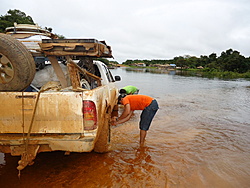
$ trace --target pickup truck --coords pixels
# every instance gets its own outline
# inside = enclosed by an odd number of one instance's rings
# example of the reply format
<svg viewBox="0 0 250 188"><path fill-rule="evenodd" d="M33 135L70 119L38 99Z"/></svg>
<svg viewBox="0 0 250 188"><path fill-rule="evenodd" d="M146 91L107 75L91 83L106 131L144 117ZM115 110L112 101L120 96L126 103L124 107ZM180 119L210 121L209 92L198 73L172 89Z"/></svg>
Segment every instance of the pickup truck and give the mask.
<svg viewBox="0 0 250 188"><path fill-rule="evenodd" d="M41 29L37 27L35 31L31 29L37 26L29 25L16 25L12 33L0 34L0 142L0 152L5 153L11 153L12 156L21 156L17 169L20 170L24 169L27 165L31 165L37 154L41 152L56 151L65 151L65 155L71 152L90 152L93 150L97 152L106 152L109 150L110 138L110 121L112 114L117 113L117 100L118 90L114 82L120 80L119 76L113 77L111 73L105 64L92 59L96 57L111 57L111 49L103 42L98 41L94 39L56 39L50 37L36 43L39 48L32 49L18 39L25 39L30 42L30 36L48 36L48 31L37 33ZM38 74L46 69L53 71L53 75L58 80L51 80L49 76L43 76L47 73ZM46 78L43 85L35 85L35 80L42 81L39 75ZM39 63L39 61L43 63L43 67Z"/></svg>

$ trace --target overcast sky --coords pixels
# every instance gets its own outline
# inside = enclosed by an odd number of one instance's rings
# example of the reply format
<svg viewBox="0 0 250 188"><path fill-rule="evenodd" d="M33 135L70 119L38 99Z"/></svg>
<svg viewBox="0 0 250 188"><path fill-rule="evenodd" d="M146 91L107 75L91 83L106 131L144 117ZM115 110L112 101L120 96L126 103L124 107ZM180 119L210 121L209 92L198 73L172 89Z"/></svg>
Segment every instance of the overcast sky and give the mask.
<svg viewBox="0 0 250 188"><path fill-rule="evenodd" d="M115 60L121 63L129 59L171 59L177 56L189 55L198 57L215 53L220 56L221 52L231 48L238 51L246 57L250 57L250 0L41 0L1 0L0 11L0 15L5 15L9 9L17 9L25 13L33 18L34 22L43 27L52 27L54 33L63 35L67 38L94 38L98 40L105 40L107 44L111 46Z"/></svg>

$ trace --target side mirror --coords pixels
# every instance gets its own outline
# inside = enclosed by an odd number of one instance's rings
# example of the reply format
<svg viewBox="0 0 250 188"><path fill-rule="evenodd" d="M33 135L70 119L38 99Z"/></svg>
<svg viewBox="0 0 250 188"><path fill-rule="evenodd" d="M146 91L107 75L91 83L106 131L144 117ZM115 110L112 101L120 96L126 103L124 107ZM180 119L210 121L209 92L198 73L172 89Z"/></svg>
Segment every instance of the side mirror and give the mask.
<svg viewBox="0 0 250 188"><path fill-rule="evenodd" d="M119 76L115 76L115 81L121 81L121 77Z"/></svg>

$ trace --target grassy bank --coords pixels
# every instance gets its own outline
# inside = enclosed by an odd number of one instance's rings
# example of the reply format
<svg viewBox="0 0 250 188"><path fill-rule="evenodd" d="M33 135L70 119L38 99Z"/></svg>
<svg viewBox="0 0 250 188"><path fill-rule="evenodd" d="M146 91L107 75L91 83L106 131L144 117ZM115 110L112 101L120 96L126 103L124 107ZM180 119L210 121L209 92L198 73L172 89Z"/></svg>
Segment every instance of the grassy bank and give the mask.
<svg viewBox="0 0 250 188"><path fill-rule="evenodd" d="M229 79L246 78L250 78L250 71L249 71L245 73L240 73L228 71L221 71L214 69L186 69L181 71L186 71L189 75L205 77L211 78L215 77L218 78Z"/></svg>
<svg viewBox="0 0 250 188"><path fill-rule="evenodd" d="M226 71L220 71L216 69L208 69L204 68L206 69L190 69L176 70L176 74L181 75L190 76L194 76L210 78L230 79L237 79L239 78L250 79L250 71L249 71L245 73L241 73ZM139 69L144 68L148 70L159 70L155 67L147 67L129 66L125 66L129 68L134 68L136 69L141 68ZM165 69L160 69L163 70L167 70Z"/></svg>

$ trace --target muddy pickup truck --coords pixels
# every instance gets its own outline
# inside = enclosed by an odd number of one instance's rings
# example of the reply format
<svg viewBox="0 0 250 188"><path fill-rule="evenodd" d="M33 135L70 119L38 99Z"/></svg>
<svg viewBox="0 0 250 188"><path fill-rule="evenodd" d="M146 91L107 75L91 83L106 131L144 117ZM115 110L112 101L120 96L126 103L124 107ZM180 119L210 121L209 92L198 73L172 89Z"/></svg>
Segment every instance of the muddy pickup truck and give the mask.
<svg viewBox="0 0 250 188"><path fill-rule="evenodd" d="M111 48L103 41L99 41L95 39L58 39L50 32L35 25L15 24L14 27L7 28L5 34L0 34L0 143L0 152L5 153L11 153L12 156L21 156L17 169L20 170L24 169L27 165L31 165L37 154L41 152L60 151L65 151L65 155L71 152L89 152L93 150L97 152L105 152L109 150L110 134L110 120L112 113L117 112L117 99L118 91L114 82L120 80L119 76L113 77L111 73L105 64L93 59L101 57L107 58L112 56Z"/></svg>

